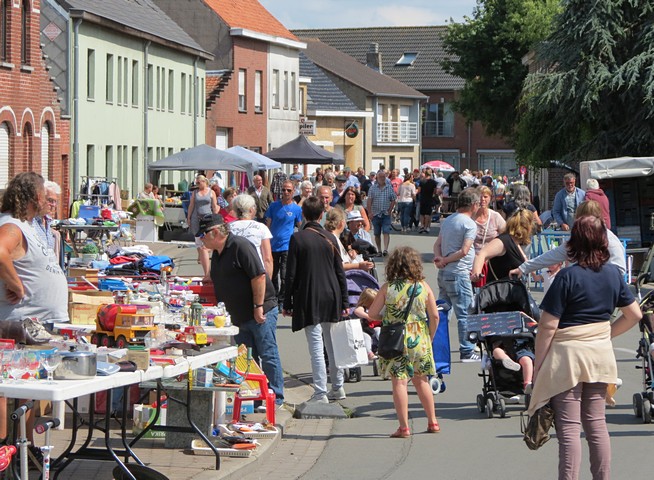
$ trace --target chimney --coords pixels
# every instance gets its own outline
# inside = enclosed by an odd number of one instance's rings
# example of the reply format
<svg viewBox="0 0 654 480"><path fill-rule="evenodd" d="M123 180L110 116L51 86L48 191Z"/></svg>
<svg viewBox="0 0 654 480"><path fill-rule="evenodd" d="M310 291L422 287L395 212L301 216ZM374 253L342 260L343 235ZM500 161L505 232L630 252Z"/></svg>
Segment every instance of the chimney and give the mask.
<svg viewBox="0 0 654 480"><path fill-rule="evenodd" d="M382 63L381 54L379 51L379 45L376 43L372 43L369 45L369 49L366 55L366 65L374 70L379 71L377 72L382 73Z"/></svg>

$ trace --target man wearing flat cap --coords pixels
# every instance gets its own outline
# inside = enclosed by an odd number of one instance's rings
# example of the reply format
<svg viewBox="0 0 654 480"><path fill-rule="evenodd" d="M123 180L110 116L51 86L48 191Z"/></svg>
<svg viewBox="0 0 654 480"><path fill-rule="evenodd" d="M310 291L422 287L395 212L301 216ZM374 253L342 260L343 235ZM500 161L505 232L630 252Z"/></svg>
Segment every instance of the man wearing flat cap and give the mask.
<svg viewBox="0 0 654 480"><path fill-rule="evenodd" d="M332 192L332 199L331 206L334 207L338 201L340 197L344 192L346 188L347 176L340 174L335 177L336 188Z"/></svg>
<svg viewBox="0 0 654 480"><path fill-rule="evenodd" d="M276 397L277 404L281 405L284 399L283 384L283 375L276 337L278 310L275 290L252 243L246 238L231 234L221 214L208 214L200 220L199 229L195 234L202 242L204 247L212 251L210 276L213 282L216 300L224 302L234 324L239 327L239 332L235 337L235 342L252 348L254 358L260 358L262 368Z"/></svg>

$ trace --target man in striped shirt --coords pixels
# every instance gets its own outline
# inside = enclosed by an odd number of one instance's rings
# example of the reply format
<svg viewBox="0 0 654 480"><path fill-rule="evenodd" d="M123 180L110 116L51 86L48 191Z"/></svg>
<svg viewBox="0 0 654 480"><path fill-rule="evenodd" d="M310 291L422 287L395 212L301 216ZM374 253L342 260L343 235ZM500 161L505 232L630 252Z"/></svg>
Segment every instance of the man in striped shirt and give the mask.
<svg viewBox="0 0 654 480"><path fill-rule="evenodd" d="M377 182L370 187L368 194L367 210L372 218L375 242L378 250L381 251L381 235L383 232L384 240L383 256L387 256L390 239L391 223L391 216L396 200L396 195L391 184L386 178L386 174L384 170L377 171Z"/></svg>

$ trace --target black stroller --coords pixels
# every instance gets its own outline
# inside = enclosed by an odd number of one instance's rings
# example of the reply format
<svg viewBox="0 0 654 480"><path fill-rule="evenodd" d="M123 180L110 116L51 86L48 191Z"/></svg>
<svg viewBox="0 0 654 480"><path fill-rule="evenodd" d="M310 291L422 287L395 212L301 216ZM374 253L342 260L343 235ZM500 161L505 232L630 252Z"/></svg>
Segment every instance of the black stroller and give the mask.
<svg viewBox="0 0 654 480"><path fill-rule="evenodd" d="M494 347L500 342L505 345L518 342L533 351L535 334L540 312L522 281L506 279L492 282L481 288L477 294L472 310L473 314L468 316L468 337L470 341L478 344L483 354L482 361L482 370L479 376L483 378L482 393L477 396L476 402L478 411L487 414L488 418L492 418L495 411L503 418L506 416L506 406L508 402L519 403L523 398L523 385L522 372L506 369L500 360L493 359L492 354ZM525 394L524 403L528 406L530 396Z"/></svg>
<svg viewBox="0 0 654 480"><path fill-rule="evenodd" d="M643 387L642 391L633 395L633 407L634 413L638 418L642 418L643 423L652 423L652 407L654 404L654 387L652 375L652 371L654 364L654 360L652 356L654 352L654 291L650 291L639 304L643 315L639 325L642 334L637 349L637 358L641 358L642 364L635 368L642 368L642 377Z"/></svg>

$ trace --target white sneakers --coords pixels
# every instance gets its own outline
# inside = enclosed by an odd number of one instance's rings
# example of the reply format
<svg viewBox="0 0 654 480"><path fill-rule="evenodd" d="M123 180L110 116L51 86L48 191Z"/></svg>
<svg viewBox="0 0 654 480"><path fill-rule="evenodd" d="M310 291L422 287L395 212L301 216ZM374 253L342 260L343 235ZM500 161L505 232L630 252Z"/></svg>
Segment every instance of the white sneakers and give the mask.
<svg viewBox="0 0 654 480"><path fill-rule="evenodd" d="M330 401L342 400L346 398L345 390L342 386L338 389L329 391L327 394L327 399Z"/></svg>

